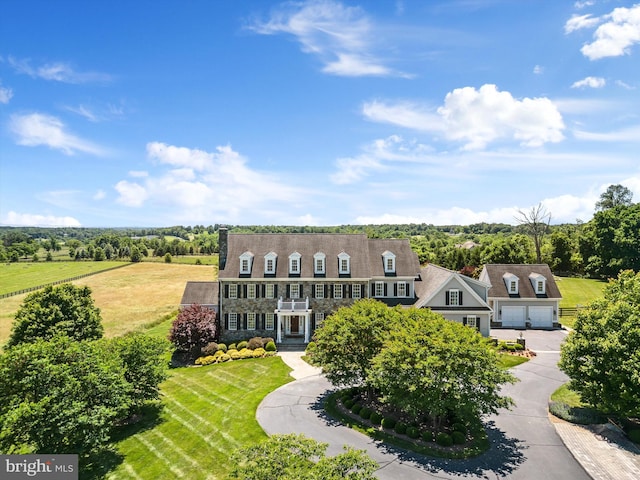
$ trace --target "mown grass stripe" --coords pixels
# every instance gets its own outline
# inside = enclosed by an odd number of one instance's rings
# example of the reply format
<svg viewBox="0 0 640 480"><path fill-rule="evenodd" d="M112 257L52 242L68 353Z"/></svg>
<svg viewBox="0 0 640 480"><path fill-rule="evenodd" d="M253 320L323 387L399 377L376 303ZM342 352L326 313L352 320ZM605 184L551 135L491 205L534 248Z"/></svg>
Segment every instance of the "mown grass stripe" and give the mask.
<svg viewBox="0 0 640 480"><path fill-rule="evenodd" d="M191 432L198 437L202 439L205 443L218 452L222 454L228 454L228 451L222 447L212 440L212 435L205 435L197 428L193 425L187 420L181 417L175 412L169 408L165 407L165 411L171 418Z"/></svg>
<svg viewBox="0 0 640 480"><path fill-rule="evenodd" d="M159 438L162 443L165 444L172 450L188 463L192 465L190 467L198 469L199 465L198 461L191 457L188 453L160 431L159 430L155 430L150 433Z"/></svg>
<svg viewBox="0 0 640 480"><path fill-rule="evenodd" d="M220 372L216 372L217 374L207 372L206 375L216 379L216 381L232 386L236 390L240 390L248 392L254 389L250 386L245 384L247 378L233 374L226 370Z"/></svg>
<svg viewBox="0 0 640 480"><path fill-rule="evenodd" d="M175 380L171 377L168 382L186 390L213 405L220 403L215 400L223 401L226 403L232 403L233 399L222 395L217 392L202 387L198 382L189 380L183 376L180 380L181 381ZM201 390L199 392L193 388L190 386L194 386Z"/></svg>
<svg viewBox="0 0 640 480"><path fill-rule="evenodd" d="M172 473L179 478L184 478L184 472L167 459L152 443L147 440L141 435L136 435L135 438L137 441L141 443L152 453L160 460L167 465L167 466Z"/></svg>
<svg viewBox="0 0 640 480"><path fill-rule="evenodd" d="M172 403L179 408L203 424L208 426L210 431L214 432L217 435L221 436L230 443L236 447L240 445L240 444L236 439L225 432L226 431L221 430L211 423L206 419L200 415L197 414L174 398L169 395L166 397L171 398Z"/></svg>

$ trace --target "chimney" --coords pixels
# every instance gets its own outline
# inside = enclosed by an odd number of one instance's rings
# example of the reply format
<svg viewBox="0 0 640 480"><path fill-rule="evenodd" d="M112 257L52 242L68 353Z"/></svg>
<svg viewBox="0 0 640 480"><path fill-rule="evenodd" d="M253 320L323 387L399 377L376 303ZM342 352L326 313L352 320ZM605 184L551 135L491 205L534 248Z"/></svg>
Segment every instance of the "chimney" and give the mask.
<svg viewBox="0 0 640 480"><path fill-rule="evenodd" d="M220 227L218 231L219 237L219 270L224 270L226 265L228 250L228 229L225 227Z"/></svg>

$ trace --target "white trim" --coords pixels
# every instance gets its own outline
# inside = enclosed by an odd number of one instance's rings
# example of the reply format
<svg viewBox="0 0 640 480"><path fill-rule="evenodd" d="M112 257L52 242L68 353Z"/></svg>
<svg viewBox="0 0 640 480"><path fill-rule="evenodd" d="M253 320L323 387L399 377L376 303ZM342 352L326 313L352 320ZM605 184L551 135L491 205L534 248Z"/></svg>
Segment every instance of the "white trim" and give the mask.
<svg viewBox="0 0 640 480"><path fill-rule="evenodd" d="M396 273L396 255L389 251L382 252L383 262L384 273Z"/></svg>
<svg viewBox="0 0 640 480"><path fill-rule="evenodd" d="M301 272L301 254L297 252L295 252L289 255L289 274L300 274Z"/></svg>
<svg viewBox="0 0 640 480"><path fill-rule="evenodd" d="M239 269L240 274L251 274L253 258L255 256L250 251L246 251L239 257L240 263L240 271Z"/></svg>
<svg viewBox="0 0 640 480"><path fill-rule="evenodd" d="M325 254L321 252L317 252L314 256L314 274L325 274L326 272L326 256ZM320 266L320 268L317 267Z"/></svg>
<svg viewBox="0 0 640 480"><path fill-rule="evenodd" d="M350 274L350 256L344 251L339 254L338 255L338 270L339 274Z"/></svg>
<svg viewBox="0 0 640 480"><path fill-rule="evenodd" d="M275 274L276 272L276 268L277 254L273 252L268 252L264 257L265 262L264 267L264 273L267 274Z"/></svg>

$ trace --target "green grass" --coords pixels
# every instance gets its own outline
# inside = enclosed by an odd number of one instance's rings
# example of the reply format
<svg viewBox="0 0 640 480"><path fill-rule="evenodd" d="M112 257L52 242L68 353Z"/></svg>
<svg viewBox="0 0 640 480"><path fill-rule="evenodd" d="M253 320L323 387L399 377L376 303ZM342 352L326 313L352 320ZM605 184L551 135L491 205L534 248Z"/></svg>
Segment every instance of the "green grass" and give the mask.
<svg viewBox="0 0 640 480"><path fill-rule="evenodd" d="M512 355L503 353L498 355L498 361L500 368L505 369L505 370L516 366L526 362L530 359L529 358L520 356Z"/></svg>
<svg viewBox="0 0 640 480"><path fill-rule="evenodd" d="M565 383L556 390L552 394L550 398L552 401L564 403L570 407L581 407L585 406L581 400L580 394L574 391L569 388L567 383Z"/></svg>
<svg viewBox="0 0 640 480"><path fill-rule="evenodd" d="M201 265L209 265L218 266L219 262L219 257L216 253L215 255L190 255L172 256L172 263L196 265L199 259ZM143 262L165 263L164 256L158 257L153 256L143 257Z"/></svg>
<svg viewBox="0 0 640 480"><path fill-rule="evenodd" d="M560 304L560 308L572 308L578 306L584 306L597 299L602 298L604 288L608 283L602 280L568 277L556 277L555 279L563 298ZM575 321L575 317L570 317L564 316L559 319L562 324L573 328Z"/></svg>
<svg viewBox="0 0 640 480"><path fill-rule="evenodd" d="M224 478L230 470L229 457L234 450L257 442L267 437L254 417L257 407L266 394L293 379L288 375L291 370L278 356L261 359L242 360L199 368L183 368L171 370L169 379L161 385L161 394L164 407L155 417L152 413L141 424L128 427L121 432L121 438L115 445L119 454L119 459L105 459L102 465L116 465L105 475L107 479L155 479L183 478L191 480Z"/></svg>
<svg viewBox="0 0 640 480"><path fill-rule="evenodd" d="M55 262L18 262L14 263L0 264L0 294L9 293L32 287L46 284L86 274L98 272L126 264L125 262L106 261L102 262L93 262L57 261Z"/></svg>

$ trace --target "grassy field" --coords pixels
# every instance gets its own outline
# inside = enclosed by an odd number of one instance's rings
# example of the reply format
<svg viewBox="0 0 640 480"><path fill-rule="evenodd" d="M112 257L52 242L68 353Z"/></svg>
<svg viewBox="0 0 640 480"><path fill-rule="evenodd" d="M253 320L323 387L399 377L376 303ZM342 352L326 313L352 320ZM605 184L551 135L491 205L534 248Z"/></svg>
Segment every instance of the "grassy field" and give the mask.
<svg viewBox="0 0 640 480"><path fill-rule="evenodd" d="M217 277L217 269L213 267L175 264L137 263L118 269L105 272L78 280L75 284L89 286L96 305L101 309L105 336L111 337L152 325L177 310L186 282L190 280L196 281L213 280ZM15 313L23 302L26 294L0 299L0 344L4 343L8 338ZM51 269L56 269L57 263L41 263ZM101 265L105 262L94 262ZM86 263L78 262L81 266Z"/></svg>
<svg viewBox="0 0 640 480"><path fill-rule="evenodd" d="M603 297L602 290L607 285L607 281L583 278L563 277L555 277L556 282L563 298L560 304L560 308L572 308L578 306L584 306L592 301ZM570 317L564 316L559 318L561 323L569 327L573 327L575 321L575 317Z"/></svg>
<svg viewBox="0 0 640 480"><path fill-rule="evenodd" d="M199 368L184 368L172 370L169 379L160 386L164 407L157 417L151 417L141 424L133 426L123 432L116 446L121 458L113 461L115 468L105 476L109 479L170 479L183 478L191 480L225 478L230 469L229 456L236 449L264 439L266 435L256 421L255 414L258 404L270 392L293 379L289 375L290 369L278 356L262 359L243 360Z"/></svg>
<svg viewBox="0 0 640 480"><path fill-rule="evenodd" d="M0 294L10 293L16 291L86 274L93 273L109 269L117 266L126 265L126 262L116 262L112 261L96 262L55 261L57 262L18 262L14 263L0 264Z"/></svg>

